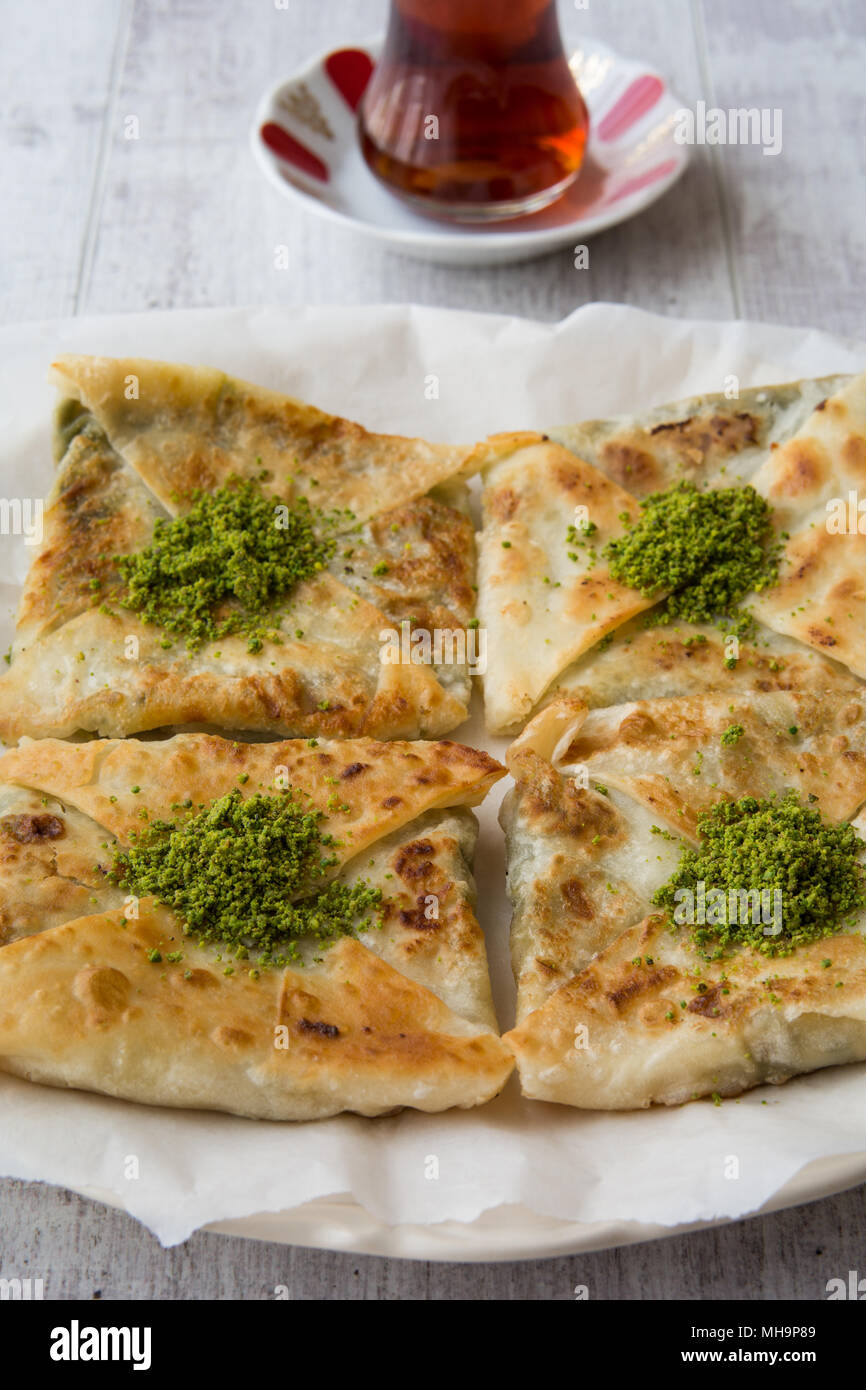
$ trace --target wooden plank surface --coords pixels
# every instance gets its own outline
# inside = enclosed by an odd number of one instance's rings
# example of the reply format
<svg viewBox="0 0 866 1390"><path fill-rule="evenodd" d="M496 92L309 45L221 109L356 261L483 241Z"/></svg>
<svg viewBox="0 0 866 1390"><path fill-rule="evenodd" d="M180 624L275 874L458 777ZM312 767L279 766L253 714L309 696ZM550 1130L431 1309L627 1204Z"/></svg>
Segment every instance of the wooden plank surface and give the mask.
<svg viewBox="0 0 866 1390"><path fill-rule="evenodd" d="M590 1299L664 1299L813 1300L825 1297L827 1280L862 1269L866 1222L862 1188L797 1209L697 1233L618 1249L547 1260L481 1264L419 1262L310 1250L201 1232L168 1252L133 1219L58 1189L7 1181L0 1185L0 1274L45 1279L45 1298L270 1299L281 1284L293 1299L573 1300L576 1285L585 1285Z"/></svg>
<svg viewBox="0 0 866 1390"><path fill-rule="evenodd" d="M568 249L520 267L463 270L423 265L366 245L328 224L305 218L259 178L247 151L247 130L257 98L266 86L321 48L363 38L383 27L386 0L290 0L285 10L263 0L0 0L4 53L0 138L5 194L0 226L0 311L7 322L77 313L248 303L417 302L558 319L588 300L621 300L668 315L755 318L814 326L862 337L866 245L863 173L866 8L856 0L821 8L808 0L591 0L587 9L559 0L563 31L573 46L592 33L664 71L685 102L782 109L783 150L770 158L754 147L699 148L687 177L647 214L592 241L589 270L576 271ZM0 1273L45 1277L48 1297L267 1298L283 1283L295 1298L572 1298L575 1284L587 1284L591 1298L821 1298L828 1279L863 1266L864 1188L796 1210L684 1237L568 1259L476 1266L425 1264L318 1252L201 1234L169 1253L129 1218L58 1190L6 1180L0 1184ZM274 269L275 245L290 246L290 270ZM138 139L128 139L129 116L138 120Z"/></svg>
<svg viewBox="0 0 866 1390"><path fill-rule="evenodd" d="M862 341L866 336L863 287L866 276L866 241L863 219L866 190L864 68L866 57L866 4L855 0L828 7L774 0L727 0L697 8L696 34L708 76L707 100L723 109L764 106L781 111L782 147L779 155L766 157L756 147L718 149L715 160L729 230L740 317L830 328Z"/></svg>
<svg viewBox="0 0 866 1390"><path fill-rule="evenodd" d="M0 218L0 307L4 320L37 319L75 313L83 263L94 232L104 159L105 117L122 67L126 13L117 0L87 0L73 8L63 0L46 0L37 8L12 0L0 0L0 24L3 33L2 96L0 103L0 162L3 172L3 214Z"/></svg>

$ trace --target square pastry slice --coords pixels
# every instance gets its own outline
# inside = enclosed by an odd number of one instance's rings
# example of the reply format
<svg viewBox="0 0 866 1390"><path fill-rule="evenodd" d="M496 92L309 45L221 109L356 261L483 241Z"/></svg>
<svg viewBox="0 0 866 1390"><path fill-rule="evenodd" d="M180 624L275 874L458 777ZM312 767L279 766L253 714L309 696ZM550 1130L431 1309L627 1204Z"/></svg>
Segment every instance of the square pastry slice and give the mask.
<svg viewBox="0 0 866 1390"><path fill-rule="evenodd" d="M273 1120L311 1120L348 1110L371 1116L405 1106L430 1111L479 1105L501 1090L514 1061L497 1034L482 932L475 917L472 866L477 824L471 811L505 770L486 754L450 742L341 740L240 743L199 732L161 740L30 741L0 757L0 1069L37 1082L100 1092L140 1103L219 1110Z"/></svg>
<svg viewBox="0 0 866 1390"><path fill-rule="evenodd" d="M515 784L500 815L507 837L513 961L518 987L517 1027L504 1036L516 1055L524 1095L590 1109L627 1109L715 1094L723 1096L829 1065L866 1059L866 895L862 811L866 798L866 704L862 692L822 694L776 690L641 701L595 710L563 696L538 713L508 753Z"/></svg>
<svg viewBox="0 0 866 1390"><path fill-rule="evenodd" d="M489 639L484 702L489 728L496 733L517 731L535 711L563 691L594 705L643 697L688 694L704 689L839 689L866 677L866 523L859 529L855 491L866 483L866 374L743 391L734 401L718 396L693 398L640 416L592 422L551 433L494 436L473 453L485 481L479 555L479 617Z"/></svg>
<svg viewBox="0 0 866 1390"><path fill-rule="evenodd" d="M283 736L437 737L466 718L471 684L466 635L474 609L474 540L458 448L366 432L361 426L216 371L141 360L65 357L53 369L62 395L56 418L57 475L44 514L44 532L21 597L10 672L0 681L0 738L67 736L83 731L118 737L161 727L213 727ZM409 660L392 659L416 632L432 634L423 652Z"/></svg>

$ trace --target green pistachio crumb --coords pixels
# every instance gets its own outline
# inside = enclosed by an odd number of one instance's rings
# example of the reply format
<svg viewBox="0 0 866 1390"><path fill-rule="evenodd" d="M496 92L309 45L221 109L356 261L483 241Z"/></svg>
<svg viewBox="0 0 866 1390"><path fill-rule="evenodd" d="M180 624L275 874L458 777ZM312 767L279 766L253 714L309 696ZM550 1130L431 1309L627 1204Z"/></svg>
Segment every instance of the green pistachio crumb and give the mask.
<svg viewBox="0 0 866 1390"><path fill-rule="evenodd" d="M246 634L250 652L260 652L264 639L277 640L278 605L298 583L321 570L336 548L333 532L341 522L341 514L316 511L302 497L290 507L263 493L254 481L231 478L226 485L211 492L196 491L185 500L188 508L172 520L157 519L151 543L139 552L114 557L119 580L117 602L124 608L137 612L144 622L160 626L166 632L184 636L189 649L234 633Z"/></svg>
<svg viewBox="0 0 866 1390"><path fill-rule="evenodd" d="M712 889L720 893L705 921L691 925L694 941L707 959L718 959L730 951L746 946L768 956L788 956L799 946L835 934L852 913L866 909L866 878L862 862L864 844L850 824L825 824L819 812L802 803L792 790L781 796L722 801L697 814L699 848L684 847L679 865L668 882L653 895L653 905L667 909L674 917L683 900L678 891L688 890L696 902L700 884L707 896ZM744 895L779 892L782 911L781 930L767 935L763 916L751 910L739 911Z"/></svg>
<svg viewBox="0 0 866 1390"><path fill-rule="evenodd" d="M201 943L232 947L236 957L255 952L257 965L283 965L300 960L297 941L307 937L326 943L369 927L369 914L380 906L383 896L361 879L347 885L334 879L339 865L334 838L323 831L321 811L305 811L288 792L244 798L237 789L177 822L154 821L137 838L130 849L115 852L110 880L139 897L152 895L179 915L187 933L194 933Z"/></svg>
<svg viewBox="0 0 866 1390"><path fill-rule="evenodd" d="M666 622L678 617L693 622L735 621L741 636L753 625L748 615L737 612L737 606L748 593L763 590L777 581L781 543L773 534L771 506L750 485L700 491L691 481L682 480L669 489L652 494L642 501L640 517L633 523L626 512L621 518L628 528L623 536L609 541L602 551L614 579L639 591L645 598L664 598L652 622Z"/></svg>

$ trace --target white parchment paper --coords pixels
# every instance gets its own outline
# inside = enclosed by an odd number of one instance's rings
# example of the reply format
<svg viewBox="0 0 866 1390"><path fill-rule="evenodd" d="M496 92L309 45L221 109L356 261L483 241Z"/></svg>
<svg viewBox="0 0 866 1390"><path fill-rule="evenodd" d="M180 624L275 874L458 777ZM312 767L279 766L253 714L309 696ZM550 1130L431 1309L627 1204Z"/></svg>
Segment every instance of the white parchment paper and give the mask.
<svg viewBox="0 0 866 1390"><path fill-rule="evenodd" d="M671 1225L742 1215L762 1205L808 1161L866 1149L866 1068L834 1069L727 1102L632 1114L581 1113L520 1099L514 1079L496 1101L480 1110L431 1116L409 1111L376 1121L347 1116L307 1125L280 1125L206 1113L163 1111L82 1093L52 1090L0 1075L0 1173L108 1193L170 1246L206 1223L290 1208L332 1194L347 1194L385 1224L469 1222L498 1205L518 1205L545 1218L593 1223L634 1221ZM466 443L498 430L546 427L655 405L700 391L722 391L734 375L743 387L866 367L866 349L814 332L758 325L675 322L620 306L586 306L557 325L413 307L188 311L74 320L0 328L0 496L25 498L44 495L51 481L50 420L55 392L44 381L52 357L61 351L150 356L217 366L383 430ZM481 831L475 874L502 1028L513 1022L513 990L507 958L508 909L504 891L504 851L496 816L502 788L480 809ZM0 650L8 644L20 584L33 552L18 538L0 537ZM486 737L479 713L452 736L501 755L506 743Z"/></svg>

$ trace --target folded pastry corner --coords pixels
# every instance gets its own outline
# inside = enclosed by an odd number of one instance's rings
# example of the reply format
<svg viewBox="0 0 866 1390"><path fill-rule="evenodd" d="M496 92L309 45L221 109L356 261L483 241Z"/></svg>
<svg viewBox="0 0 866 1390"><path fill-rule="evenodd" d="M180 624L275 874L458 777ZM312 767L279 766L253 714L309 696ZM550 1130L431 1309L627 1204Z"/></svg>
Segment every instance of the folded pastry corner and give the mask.
<svg viewBox="0 0 866 1390"><path fill-rule="evenodd" d="M774 690L638 701L596 710L564 696L537 714L506 758L516 781L500 812L507 839L513 963L518 987L517 1025L504 1039L514 1052L524 1095L585 1108L625 1109L737 1094L751 1086L866 1057L866 900L862 867L866 781L866 724L862 691L825 694Z"/></svg>
<svg viewBox="0 0 866 1390"><path fill-rule="evenodd" d="M866 373L740 391L736 399L702 395L635 416L587 422L541 434L494 435L471 456L484 475L483 524L479 539L479 616L490 637L484 692L487 725L495 733L516 733L543 704L567 691L594 705L691 694L703 689L843 688L866 676L866 586L866 532L848 514L862 480L866 447ZM711 567L719 578L685 603L682 589L699 590ZM752 616L747 631L724 606L729 602ZM713 625L718 616L733 618L725 636ZM709 512L705 521L693 520L700 505Z"/></svg>
<svg viewBox="0 0 866 1390"><path fill-rule="evenodd" d="M761 955L740 953L734 961L710 968L694 955L685 927L673 931L666 917L651 916L625 932L503 1038L516 1057L524 1095L586 1109L627 1110L658 1104L675 1105L703 1097L729 1098L764 1083L780 1084L801 1073L866 1059L866 941L860 931L799 947L793 955L769 961Z"/></svg>
<svg viewBox="0 0 866 1390"><path fill-rule="evenodd" d="M406 1106L428 1111L482 1104L498 1093L513 1068L513 1057L497 1035L483 935L475 916L472 865L477 826L471 811L505 770L486 754L448 742L379 742L368 739L241 743L206 734L181 734L167 740L28 741L0 759L0 1069L45 1084L96 1091L142 1103L212 1109L270 1120L307 1120L348 1110L371 1116ZM274 911L290 925L273 930Z"/></svg>
<svg viewBox="0 0 866 1390"><path fill-rule="evenodd" d="M361 426L215 370L136 359L63 357L52 371L62 393L55 425L57 471L18 615L11 667L0 681L0 738L67 737L83 731L113 737L163 728L208 726L282 736L438 737L467 716L473 670L467 656L467 633L474 610L475 550L464 481L465 450L365 430ZM403 660L403 631L430 633L429 650Z"/></svg>

